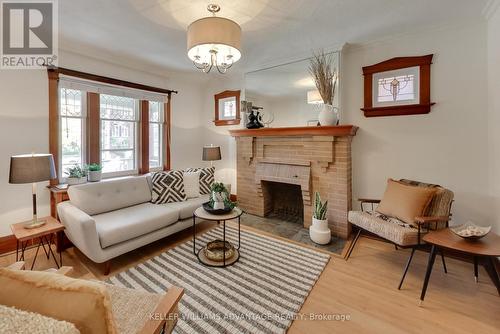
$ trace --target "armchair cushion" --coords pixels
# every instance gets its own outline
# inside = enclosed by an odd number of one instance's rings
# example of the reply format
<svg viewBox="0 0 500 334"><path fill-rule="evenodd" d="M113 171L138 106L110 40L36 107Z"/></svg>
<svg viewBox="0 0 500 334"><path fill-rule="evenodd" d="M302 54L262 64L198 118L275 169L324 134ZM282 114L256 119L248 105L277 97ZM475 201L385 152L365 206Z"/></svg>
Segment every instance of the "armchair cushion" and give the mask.
<svg viewBox="0 0 500 334"><path fill-rule="evenodd" d="M71 278L53 273L13 270L0 268L0 285L2 289L0 296L0 304L24 310L41 314L48 317L73 323L82 334L89 333L117 333L111 307L110 298L104 286L94 282Z"/></svg>
<svg viewBox="0 0 500 334"><path fill-rule="evenodd" d="M437 189L426 187L421 187L409 185L389 179L387 185L383 198L377 208L377 212L384 214L384 215L397 218L408 224L414 224L415 220L415 217L424 215Z"/></svg>
<svg viewBox="0 0 500 334"><path fill-rule="evenodd" d="M410 246L418 244L418 230L411 224L406 223L396 218L386 216L377 212L372 212L350 211L348 214L348 221L353 224L380 237L390 241L401 246ZM420 233L426 233L423 228Z"/></svg>

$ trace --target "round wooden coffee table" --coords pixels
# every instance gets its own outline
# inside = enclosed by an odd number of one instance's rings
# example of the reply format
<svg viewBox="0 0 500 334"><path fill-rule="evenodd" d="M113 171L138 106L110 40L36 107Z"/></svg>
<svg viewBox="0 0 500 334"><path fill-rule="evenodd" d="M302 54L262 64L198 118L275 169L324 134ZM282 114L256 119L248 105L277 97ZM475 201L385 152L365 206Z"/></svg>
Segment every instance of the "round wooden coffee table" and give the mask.
<svg viewBox="0 0 500 334"><path fill-rule="evenodd" d="M489 266L491 278L497 289L500 296L500 281L498 273L496 269L495 258L500 256L500 236L492 232L478 240L467 240L458 236L448 228L436 231L431 231L423 237L423 241L432 245L430 253L424 282L421 293L420 302L424 300L436 255L439 249L451 250L472 256L474 260L474 274L477 282L478 272L478 263L480 259L486 260L485 265Z"/></svg>
<svg viewBox="0 0 500 334"><path fill-rule="evenodd" d="M216 267L226 267L236 263L239 259L240 255L239 251L241 243L241 236L240 221L243 211L237 207L227 214L219 215L212 214L206 211L203 207L198 207L193 214L193 252L201 263L207 266ZM196 250L196 218L202 219L208 221L217 222L217 224L223 223L223 238L222 240L223 244L230 243L226 239L226 220L238 219L238 246L234 248L235 253L231 258L226 258L226 253L224 252L222 261L215 261L206 257L205 252L206 246Z"/></svg>

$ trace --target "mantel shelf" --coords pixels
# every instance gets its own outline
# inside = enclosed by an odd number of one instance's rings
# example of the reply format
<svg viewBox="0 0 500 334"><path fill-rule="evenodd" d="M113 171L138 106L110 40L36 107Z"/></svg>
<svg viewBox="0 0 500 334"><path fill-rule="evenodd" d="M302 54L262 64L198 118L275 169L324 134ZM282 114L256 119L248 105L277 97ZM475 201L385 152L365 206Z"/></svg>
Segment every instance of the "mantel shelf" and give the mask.
<svg viewBox="0 0 500 334"><path fill-rule="evenodd" d="M358 129L358 127L353 125L342 125L340 126L315 126L293 127L262 128L258 129L245 129L229 130L231 136L236 137L268 137L273 136L277 137L296 136L355 136Z"/></svg>

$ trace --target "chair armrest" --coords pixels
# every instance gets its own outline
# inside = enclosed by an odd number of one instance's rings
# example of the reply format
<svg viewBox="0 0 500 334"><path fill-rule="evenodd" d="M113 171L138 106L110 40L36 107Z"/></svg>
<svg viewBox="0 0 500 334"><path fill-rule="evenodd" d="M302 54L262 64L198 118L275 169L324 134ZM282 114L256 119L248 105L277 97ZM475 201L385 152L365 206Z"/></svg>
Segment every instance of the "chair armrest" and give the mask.
<svg viewBox="0 0 500 334"><path fill-rule="evenodd" d="M167 292L166 294L160 301L153 313L153 316L149 319L147 321L139 333L144 334L154 334L161 333L166 322L167 324L166 329L168 330L164 333L170 333L172 330L177 320L178 303L184 293L184 289L174 286L172 286Z"/></svg>
<svg viewBox="0 0 500 334"><path fill-rule="evenodd" d="M362 198L358 198L358 201L362 203L380 203L381 200L379 199L374 199Z"/></svg>
<svg viewBox="0 0 500 334"><path fill-rule="evenodd" d="M437 222L447 222L451 219L450 218L449 216L420 216L415 218L415 223L420 224L425 224Z"/></svg>
<svg viewBox="0 0 500 334"><path fill-rule="evenodd" d="M25 262L23 261L19 261L12 264L5 268L8 268L6 269L19 270L24 270L25 268Z"/></svg>

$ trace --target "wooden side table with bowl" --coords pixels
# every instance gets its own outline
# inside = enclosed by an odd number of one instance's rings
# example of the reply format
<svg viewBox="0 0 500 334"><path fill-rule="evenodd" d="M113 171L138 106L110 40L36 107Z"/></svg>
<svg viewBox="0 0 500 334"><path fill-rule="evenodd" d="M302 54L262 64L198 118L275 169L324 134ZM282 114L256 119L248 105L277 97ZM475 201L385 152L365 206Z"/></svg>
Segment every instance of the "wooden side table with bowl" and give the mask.
<svg viewBox="0 0 500 334"><path fill-rule="evenodd" d="M38 243L33 261L31 267L33 269L41 246L48 260L51 255L58 269L62 266L62 252L58 250L59 256L59 262L57 259L52 249L52 244L54 240L54 237L58 237L64 229L64 226L53 217L50 216L39 219L44 222L44 224L34 228L26 228L28 222L24 222L11 225L11 229L16 239L16 261L25 261L25 252L26 248L30 242L38 239Z"/></svg>
<svg viewBox="0 0 500 334"><path fill-rule="evenodd" d="M484 259L487 266L489 266L492 280L496 287L500 296L500 281L495 262L496 257L500 257L500 236L490 231L492 227L485 227L477 226L471 223L465 224L427 233L423 238L425 242L431 244L431 248L425 277L421 293L420 304L424 300L436 255L440 249L449 250L472 256L474 260L474 274L476 282L478 278L478 266L479 260Z"/></svg>

